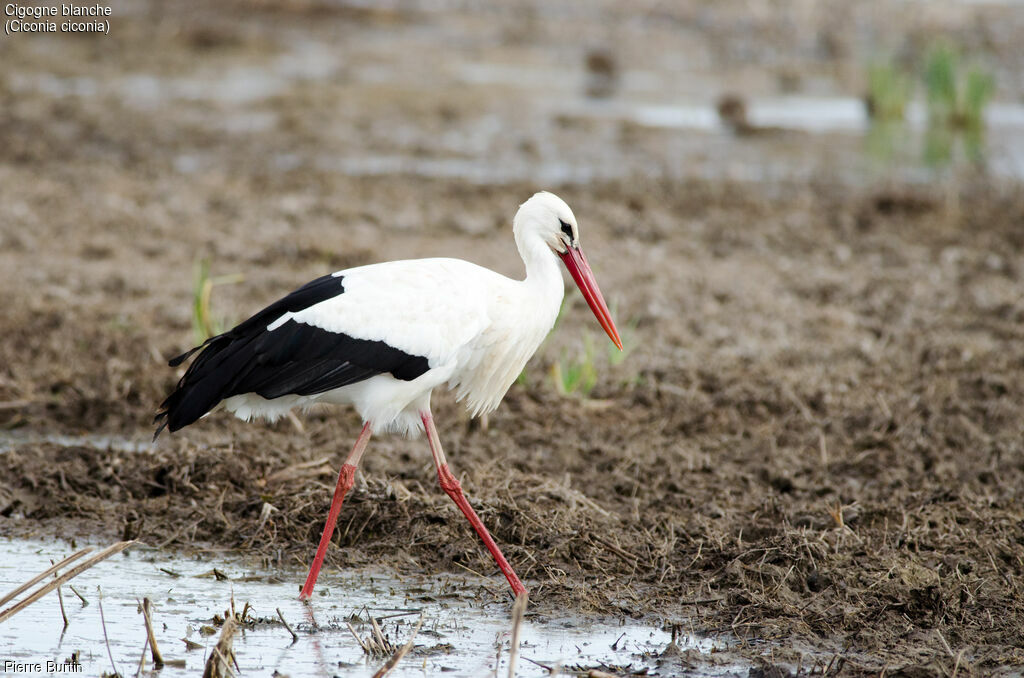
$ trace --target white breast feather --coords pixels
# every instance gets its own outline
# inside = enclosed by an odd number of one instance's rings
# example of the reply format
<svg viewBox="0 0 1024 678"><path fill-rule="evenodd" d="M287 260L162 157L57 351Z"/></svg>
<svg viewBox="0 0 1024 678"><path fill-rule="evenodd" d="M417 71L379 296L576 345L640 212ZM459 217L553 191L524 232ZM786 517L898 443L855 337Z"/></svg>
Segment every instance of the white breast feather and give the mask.
<svg viewBox="0 0 1024 678"><path fill-rule="evenodd" d="M552 328L561 300L561 295L549 298L523 299L522 295L529 292L519 284L514 288L506 290L507 298L499 296L491 311L498 310L487 326L473 342L464 347L457 370L449 381L449 388L456 389L458 401L464 400L472 416L478 416L494 410Z"/></svg>

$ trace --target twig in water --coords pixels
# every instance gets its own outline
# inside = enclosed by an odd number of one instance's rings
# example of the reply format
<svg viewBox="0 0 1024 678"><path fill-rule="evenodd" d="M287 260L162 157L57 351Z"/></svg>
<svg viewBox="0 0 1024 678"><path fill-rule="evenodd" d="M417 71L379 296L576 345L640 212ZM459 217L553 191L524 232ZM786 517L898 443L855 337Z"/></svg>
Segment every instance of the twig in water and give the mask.
<svg viewBox="0 0 1024 678"><path fill-rule="evenodd" d="M233 649L233 637L237 629L237 622L232 618L226 619L219 638L208 659L203 674L203 678L223 678L229 675L236 675L230 664L235 661Z"/></svg>
<svg viewBox="0 0 1024 678"><path fill-rule="evenodd" d="M554 674L555 667L544 664L524 656L523 659L544 669L550 673L548 674Z"/></svg>
<svg viewBox="0 0 1024 678"><path fill-rule="evenodd" d="M523 618L528 602L528 594L525 591L517 596L512 609L512 630L510 642L510 650L508 676L510 678L514 678L518 659L520 639L520 634Z"/></svg>
<svg viewBox="0 0 1024 678"><path fill-rule="evenodd" d="M420 608L416 609L411 609L386 615L381 615L377 616L377 620L383 620L395 618L405 616L409 616L417 614L422 614L423 610Z"/></svg>
<svg viewBox="0 0 1024 678"><path fill-rule="evenodd" d="M57 589L59 604L62 617L63 621L63 625L65 630L69 623L65 610L61 587L58 585ZM52 559L50 561L52 566L55 563ZM54 578L56 579L57 575L54 571Z"/></svg>
<svg viewBox="0 0 1024 678"><path fill-rule="evenodd" d="M81 601L82 607L85 607L89 605L88 601L73 585L69 584L69 587L72 591Z"/></svg>
<svg viewBox="0 0 1024 678"><path fill-rule="evenodd" d="M66 572L38 589L25 599L0 612L0 622L2 622L35 602L51 591L57 588L69 580L107 558L123 550L135 542L133 541L120 542L107 548Z"/></svg>
<svg viewBox="0 0 1024 678"><path fill-rule="evenodd" d="M391 671L412 648L417 634L420 629L423 622L422 614L408 641L392 655L390 659L374 674L373 678L381 678Z"/></svg>
<svg viewBox="0 0 1024 678"><path fill-rule="evenodd" d="M276 608L277 613L279 618L286 629L288 630L292 637L292 642L293 644L298 641L298 637L296 633L293 629L285 619L280 609Z"/></svg>
<svg viewBox="0 0 1024 678"><path fill-rule="evenodd" d="M78 559L91 551L91 548L86 548L68 557L15 589L7 594L0 598L0 606L13 599L29 588L42 580L62 567Z"/></svg>
<svg viewBox="0 0 1024 678"><path fill-rule="evenodd" d="M346 624L351 633L358 643L365 654L369 655L373 654L371 650L358 635L354 628L352 626L350 622L346 622Z"/></svg>
<svg viewBox="0 0 1024 678"><path fill-rule="evenodd" d="M100 587L97 587L98 593L99 608L104 639L108 653L115 676L120 676L120 675L113 658L106 629L102 603L102 592Z"/></svg>
<svg viewBox="0 0 1024 678"><path fill-rule="evenodd" d="M140 655L140 659L135 678L140 678L142 671L145 667L146 651L149 646L149 640L148 635L144 641L144 646Z"/></svg>
<svg viewBox="0 0 1024 678"><path fill-rule="evenodd" d="M215 645L210 656L211 661L216 657L219 661L218 666L222 667L225 672L233 678L237 678L237 674L230 664L236 660L233 654L229 657L226 657ZM222 674L218 673L214 673L215 678L219 678ZM204 678L205 678L205 670L204 672Z"/></svg>
<svg viewBox="0 0 1024 678"><path fill-rule="evenodd" d="M142 604L142 609L149 646L151 650L152 658L155 668L160 670L164 665L164 661L159 650L152 625L151 616L151 602L148 597L144 597Z"/></svg>
<svg viewBox="0 0 1024 678"><path fill-rule="evenodd" d="M610 647L613 651L617 651L619 641L627 635L624 631L613 643ZM673 637L672 640L674 643L675 639L675 633L676 629L673 626L672 633Z"/></svg>
<svg viewBox="0 0 1024 678"><path fill-rule="evenodd" d="M384 636L377 620L371 615L370 620L374 636L379 648L379 653L383 654L394 650L393 646L390 643Z"/></svg>
<svg viewBox="0 0 1024 678"><path fill-rule="evenodd" d="M456 561L455 564L470 573L482 579L486 579L486 576L479 572L463 564Z"/></svg>

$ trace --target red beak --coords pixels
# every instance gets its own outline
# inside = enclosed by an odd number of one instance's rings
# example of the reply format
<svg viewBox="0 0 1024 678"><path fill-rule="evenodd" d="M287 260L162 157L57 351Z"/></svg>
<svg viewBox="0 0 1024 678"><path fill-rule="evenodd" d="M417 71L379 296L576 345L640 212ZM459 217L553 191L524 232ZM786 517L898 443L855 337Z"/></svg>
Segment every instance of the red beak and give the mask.
<svg viewBox="0 0 1024 678"><path fill-rule="evenodd" d="M559 254L567 268L602 327L619 350L623 350L623 346L607 305L603 297L592 271L582 250L577 247L569 247L567 252Z"/></svg>

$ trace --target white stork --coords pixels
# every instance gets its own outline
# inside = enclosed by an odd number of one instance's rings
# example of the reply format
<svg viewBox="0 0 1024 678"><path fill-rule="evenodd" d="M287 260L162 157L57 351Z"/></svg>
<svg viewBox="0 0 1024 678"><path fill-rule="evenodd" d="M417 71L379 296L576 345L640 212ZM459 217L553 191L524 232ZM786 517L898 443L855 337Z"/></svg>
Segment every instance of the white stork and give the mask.
<svg viewBox="0 0 1024 678"><path fill-rule="evenodd" d="M313 280L224 333L170 361L175 367L200 350L157 414L157 436L165 426L174 432L196 421L223 401L226 409L245 421L260 416L274 420L295 407L307 407L319 402L354 405L365 424L340 472L323 534L299 598L311 597L345 495L353 484L355 471L372 432L401 432L413 436L425 429L442 488L455 502L486 545L517 596L526 590L465 498L446 461L430 411L431 390L446 383L475 417L493 411L555 323L565 289L556 259L561 258L605 331L621 351L621 340L580 244L576 218L565 202L549 192L539 192L520 206L513 223L515 241L527 273L521 282L459 259L441 258L387 262L339 271Z"/></svg>

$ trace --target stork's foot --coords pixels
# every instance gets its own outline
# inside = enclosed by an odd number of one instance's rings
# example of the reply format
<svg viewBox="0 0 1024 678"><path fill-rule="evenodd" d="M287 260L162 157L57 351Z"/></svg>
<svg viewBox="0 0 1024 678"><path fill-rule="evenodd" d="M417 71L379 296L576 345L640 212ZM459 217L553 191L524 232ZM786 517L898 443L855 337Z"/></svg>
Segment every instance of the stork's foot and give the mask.
<svg viewBox="0 0 1024 678"><path fill-rule="evenodd" d="M441 487L455 503L469 521L490 552L496 563L506 578L516 596L524 595L528 592L479 518L466 499L461 489L461 485L451 472L447 464L440 464L438 468L438 474Z"/></svg>
<svg viewBox="0 0 1024 678"><path fill-rule="evenodd" d="M340 469L335 490L325 526L318 547L316 554L299 597L301 601L309 600L321 569L331 538L334 532L338 516L346 494L352 487L357 466L372 433L370 424L366 422L345 464Z"/></svg>
<svg viewBox="0 0 1024 678"><path fill-rule="evenodd" d="M344 498L353 485L356 466L349 464L344 464L340 470L332 503L316 554L299 597L302 601L310 598L324 560L328 546L332 537Z"/></svg>

